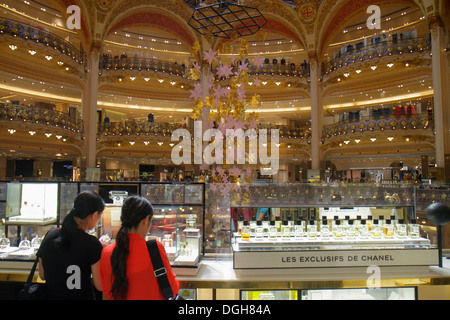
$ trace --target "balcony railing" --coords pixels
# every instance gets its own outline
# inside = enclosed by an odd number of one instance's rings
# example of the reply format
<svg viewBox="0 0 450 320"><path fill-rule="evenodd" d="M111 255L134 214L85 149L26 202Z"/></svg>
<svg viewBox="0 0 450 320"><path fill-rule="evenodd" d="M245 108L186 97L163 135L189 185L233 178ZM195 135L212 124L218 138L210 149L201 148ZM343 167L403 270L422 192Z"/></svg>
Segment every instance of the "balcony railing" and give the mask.
<svg viewBox="0 0 450 320"><path fill-rule="evenodd" d="M84 64L84 54L74 47L73 45L62 38L45 30L19 22L12 20L0 18L0 34L8 35L43 44L56 50L70 57L79 64Z"/></svg>
<svg viewBox="0 0 450 320"><path fill-rule="evenodd" d="M365 61L377 57L396 55L411 53L431 52L431 38L429 34L423 37L414 39L393 41L380 41L379 43L375 42L376 44L364 46L364 44L359 43L348 45L345 52L334 59L324 64L322 68L322 74L324 75L354 63Z"/></svg>
<svg viewBox="0 0 450 320"><path fill-rule="evenodd" d="M184 76L186 72L186 68L184 64L180 64L159 60L154 59L142 58L135 57L131 58L124 55L112 57L108 55L104 55L100 63L100 69L107 70L127 70L150 71L161 72L170 74L174 74L180 76Z"/></svg>
<svg viewBox="0 0 450 320"><path fill-rule="evenodd" d="M434 123L432 117L428 114L416 114L418 115L402 116L395 116L383 117L376 119L373 117L364 117L360 119L355 119L351 121L348 120L339 122L331 125L324 126L323 131L323 139L331 138L340 135L344 135L359 132L371 131L398 130L434 129Z"/></svg>
<svg viewBox="0 0 450 320"><path fill-rule="evenodd" d="M126 121L124 122L119 122L103 123L99 129L99 135L102 136L147 136L170 137L175 130L182 128L187 129L190 133L192 137L194 133L192 129L181 124L173 123L159 123L140 121ZM267 129L269 134L271 129L278 129L279 131L280 138L307 140L309 140L311 136L311 131L307 128L279 125L271 125L259 124L257 129Z"/></svg>
<svg viewBox="0 0 450 320"><path fill-rule="evenodd" d="M0 109L0 120L4 120L26 122L34 124L49 125L72 131L76 133L81 133L83 130L83 124L82 120L74 118L65 113L59 111L46 109L44 108L32 106L16 105L9 104L7 105L2 105Z"/></svg>

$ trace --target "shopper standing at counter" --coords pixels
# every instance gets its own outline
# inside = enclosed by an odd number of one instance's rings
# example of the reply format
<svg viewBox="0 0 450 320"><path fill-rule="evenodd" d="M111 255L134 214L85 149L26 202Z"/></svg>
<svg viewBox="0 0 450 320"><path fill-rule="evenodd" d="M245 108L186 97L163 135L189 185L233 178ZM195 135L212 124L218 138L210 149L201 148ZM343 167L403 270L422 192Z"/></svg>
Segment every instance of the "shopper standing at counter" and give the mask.
<svg viewBox="0 0 450 320"><path fill-rule="evenodd" d="M92 281L97 290L102 291L100 279L99 268L102 246L96 237L89 235L86 231L94 228L99 222L105 205L102 199L97 193L90 191L81 192L75 199L73 207L64 220L61 228L49 231L40 247L39 260L39 276L46 281L49 299L74 299L91 300L95 298Z"/></svg>
<svg viewBox="0 0 450 320"><path fill-rule="evenodd" d="M100 272L103 292L108 299L121 300L125 299L130 300L165 300L159 286L148 251L145 238L150 229L153 215L153 210L152 206L148 200L139 196L130 196L123 203L121 214L121 227L117 234L116 242L103 249L100 264ZM179 289L179 284L172 270L163 245L157 241L158 247L167 275L173 293L176 295Z"/></svg>

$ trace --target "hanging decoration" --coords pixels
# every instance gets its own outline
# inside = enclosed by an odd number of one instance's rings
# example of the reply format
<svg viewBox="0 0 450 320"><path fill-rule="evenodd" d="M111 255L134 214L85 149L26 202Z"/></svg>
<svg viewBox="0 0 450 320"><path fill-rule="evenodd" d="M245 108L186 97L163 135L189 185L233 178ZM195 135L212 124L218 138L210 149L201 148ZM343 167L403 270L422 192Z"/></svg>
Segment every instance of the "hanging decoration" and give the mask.
<svg viewBox="0 0 450 320"><path fill-rule="evenodd" d="M211 36L228 39L245 36L252 35L258 32L267 22L267 21L257 8L238 4L233 1L219 1L209 5L201 5L196 7L188 23L194 29L201 34L207 37Z"/></svg>

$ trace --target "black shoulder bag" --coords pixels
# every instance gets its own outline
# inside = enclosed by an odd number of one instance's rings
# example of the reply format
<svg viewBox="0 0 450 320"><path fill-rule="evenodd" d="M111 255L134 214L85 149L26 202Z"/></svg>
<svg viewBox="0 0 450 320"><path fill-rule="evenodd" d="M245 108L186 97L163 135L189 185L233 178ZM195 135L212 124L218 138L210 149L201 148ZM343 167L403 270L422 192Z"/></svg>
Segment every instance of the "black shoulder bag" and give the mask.
<svg viewBox="0 0 450 320"><path fill-rule="evenodd" d="M48 295L46 283L37 283L33 284L32 282L37 265L39 261L39 250L37 251L35 261L25 284L23 289L19 291L16 297L17 300L44 300L48 299Z"/></svg>
<svg viewBox="0 0 450 320"><path fill-rule="evenodd" d="M167 271L163 264L158 247L156 240L151 240L147 242L147 246L150 257L154 270L154 274L158 281L161 290L163 295L166 300L184 300L180 295L174 295L167 276Z"/></svg>

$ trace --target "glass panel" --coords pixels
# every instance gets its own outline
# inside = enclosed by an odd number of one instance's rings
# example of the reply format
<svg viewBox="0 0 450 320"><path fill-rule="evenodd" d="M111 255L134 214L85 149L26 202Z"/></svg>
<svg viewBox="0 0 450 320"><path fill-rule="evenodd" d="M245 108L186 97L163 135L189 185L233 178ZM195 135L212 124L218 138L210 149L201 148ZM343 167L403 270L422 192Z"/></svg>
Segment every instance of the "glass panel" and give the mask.
<svg viewBox="0 0 450 320"><path fill-rule="evenodd" d="M248 291L245 290L241 291L241 300L298 300L298 291L296 290L276 290L254 291Z"/></svg>
<svg viewBox="0 0 450 320"><path fill-rule="evenodd" d="M415 288L372 288L368 289L323 289L305 290L301 290L301 299L304 300L416 300Z"/></svg>

